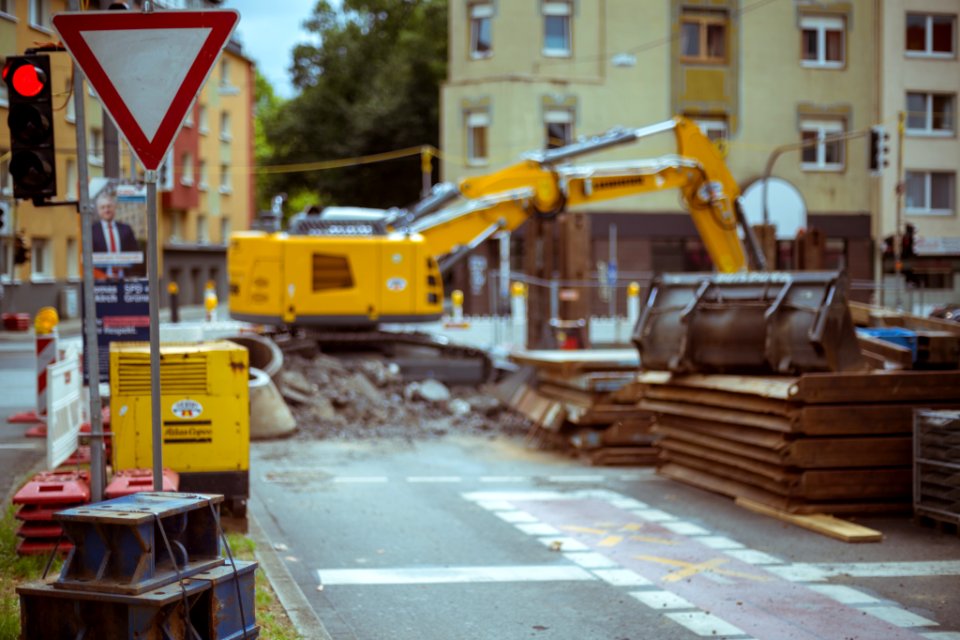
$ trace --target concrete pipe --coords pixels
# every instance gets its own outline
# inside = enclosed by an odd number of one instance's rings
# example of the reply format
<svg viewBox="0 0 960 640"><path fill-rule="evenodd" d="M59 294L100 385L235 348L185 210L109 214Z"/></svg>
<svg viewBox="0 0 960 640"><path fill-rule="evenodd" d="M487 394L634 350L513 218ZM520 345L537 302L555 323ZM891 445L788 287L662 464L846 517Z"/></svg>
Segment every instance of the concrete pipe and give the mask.
<svg viewBox="0 0 960 640"><path fill-rule="evenodd" d="M256 334L245 334L225 338L230 341L247 348L249 353L249 367L261 370L272 378L281 370L284 362L284 357L282 352L272 340Z"/></svg>
<svg viewBox="0 0 960 640"><path fill-rule="evenodd" d="M255 368L250 368L249 392L250 400L250 437L254 440L286 436L294 432L297 426L296 421L281 395L269 376L265 372Z"/></svg>

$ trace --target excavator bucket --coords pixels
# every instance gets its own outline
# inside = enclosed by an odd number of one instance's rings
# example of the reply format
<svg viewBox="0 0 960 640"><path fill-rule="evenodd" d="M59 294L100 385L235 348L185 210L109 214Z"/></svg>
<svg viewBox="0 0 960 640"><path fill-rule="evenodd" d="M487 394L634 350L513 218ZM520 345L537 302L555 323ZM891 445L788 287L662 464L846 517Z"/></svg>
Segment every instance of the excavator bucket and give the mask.
<svg viewBox="0 0 960 640"><path fill-rule="evenodd" d="M859 370L865 367L847 304L847 278L842 272L753 272L728 274L678 274L664 275L655 280L633 335L643 368L679 372L712 372L770 374Z"/></svg>

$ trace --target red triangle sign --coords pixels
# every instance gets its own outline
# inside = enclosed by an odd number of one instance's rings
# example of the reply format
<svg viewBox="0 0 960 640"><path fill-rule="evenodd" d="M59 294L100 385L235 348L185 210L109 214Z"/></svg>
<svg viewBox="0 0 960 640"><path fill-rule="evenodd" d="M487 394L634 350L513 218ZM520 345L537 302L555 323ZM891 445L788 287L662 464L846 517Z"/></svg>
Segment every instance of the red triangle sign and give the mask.
<svg viewBox="0 0 960 640"><path fill-rule="evenodd" d="M53 24L67 49L146 170L158 170L195 98L201 89L239 19L239 13L234 10L213 11L157 11L148 13L129 11L95 11L57 14L53 18Z"/></svg>

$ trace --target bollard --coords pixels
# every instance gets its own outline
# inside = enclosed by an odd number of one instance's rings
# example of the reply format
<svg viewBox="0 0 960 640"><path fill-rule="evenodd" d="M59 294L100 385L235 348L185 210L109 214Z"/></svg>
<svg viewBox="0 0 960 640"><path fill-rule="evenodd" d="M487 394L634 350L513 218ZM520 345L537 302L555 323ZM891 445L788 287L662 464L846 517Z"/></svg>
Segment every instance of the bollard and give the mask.
<svg viewBox="0 0 960 640"><path fill-rule="evenodd" d="M527 315L526 302L527 290L525 285L520 282L514 282L511 286L511 305L512 327L512 334L514 346L520 348L526 348L527 336Z"/></svg>
<svg viewBox="0 0 960 640"><path fill-rule="evenodd" d="M640 313L640 285L636 282L631 282L627 288L627 323L631 333L638 322Z"/></svg>
<svg viewBox="0 0 960 640"><path fill-rule="evenodd" d="M177 282L170 282L167 287L170 301L170 318L172 323L179 323L180 320L179 315L179 288Z"/></svg>
<svg viewBox="0 0 960 640"><path fill-rule="evenodd" d="M37 414L41 420L46 416L47 398L47 367L57 361L58 345L58 337L57 326L59 322L59 318L55 309L51 307L44 307L36 315L34 325L35 330L36 352L37 396L36 400L37 406Z"/></svg>
<svg viewBox="0 0 960 640"><path fill-rule="evenodd" d="M461 290L454 290L451 295L452 309L452 323L459 324L463 323L463 305L464 295Z"/></svg>
<svg viewBox="0 0 960 640"><path fill-rule="evenodd" d="M206 285L206 288L204 296L204 304L206 312L206 321L210 323L213 319L213 316L218 304L218 300L215 287L215 281L209 280Z"/></svg>

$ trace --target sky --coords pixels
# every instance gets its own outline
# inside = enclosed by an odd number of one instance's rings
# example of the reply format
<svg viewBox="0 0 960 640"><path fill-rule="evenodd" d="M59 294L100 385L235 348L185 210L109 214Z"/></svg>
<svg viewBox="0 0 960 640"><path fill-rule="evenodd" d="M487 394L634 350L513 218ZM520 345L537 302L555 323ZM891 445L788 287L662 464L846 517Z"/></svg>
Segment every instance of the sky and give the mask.
<svg viewBox="0 0 960 640"><path fill-rule="evenodd" d="M241 18L235 33L242 45L245 55L254 60L259 70L269 81L277 95L284 98L291 98L294 92L288 71L291 61L291 51L296 44L310 41L310 35L301 28L301 24L312 12L316 0L228 0L221 6L239 10Z"/></svg>

